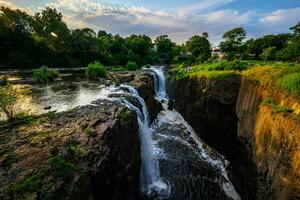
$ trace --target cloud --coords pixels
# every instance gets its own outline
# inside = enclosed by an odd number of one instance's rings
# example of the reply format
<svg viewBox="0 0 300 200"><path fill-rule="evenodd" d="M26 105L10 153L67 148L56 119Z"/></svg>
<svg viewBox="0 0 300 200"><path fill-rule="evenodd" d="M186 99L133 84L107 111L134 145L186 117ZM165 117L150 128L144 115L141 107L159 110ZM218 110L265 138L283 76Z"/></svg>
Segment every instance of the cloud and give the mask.
<svg viewBox="0 0 300 200"><path fill-rule="evenodd" d="M57 9L64 14L64 19L71 28L78 28L89 27L98 30L105 30L114 34L119 34L123 36L127 36L131 34L146 34L154 38L159 35L163 34L167 34L174 40L180 43L185 41L193 35L208 32L210 35L210 39L215 45L219 43L222 38L223 33L228 30L235 27L242 26L246 28L248 36L255 37L269 33L287 32L290 26L298 22L300 14L300 7L289 9L283 9L267 13L258 13L254 11L249 11L241 12L235 9L219 9L220 6L233 2L235 0L205 0L195 4L181 7L179 11L157 10L152 10L142 6L122 6L124 5L114 6L106 3L101 3L89 0L58 0L55 2L46 4L46 5ZM4 1L0 0L0 6Z"/></svg>

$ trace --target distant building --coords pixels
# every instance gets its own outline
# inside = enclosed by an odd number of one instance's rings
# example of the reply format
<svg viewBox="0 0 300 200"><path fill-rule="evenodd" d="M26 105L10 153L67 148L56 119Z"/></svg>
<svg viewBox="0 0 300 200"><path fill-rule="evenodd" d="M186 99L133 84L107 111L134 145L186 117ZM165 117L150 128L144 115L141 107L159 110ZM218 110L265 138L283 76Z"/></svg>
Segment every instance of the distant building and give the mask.
<svg viewBox="0 0 300 200"><path fill-rule="evenodd" d="M223 59L225 54L224 55L224 51L223 53L220 48L213 48L212 52L212 56L216 56L220 59Z"/></svg>

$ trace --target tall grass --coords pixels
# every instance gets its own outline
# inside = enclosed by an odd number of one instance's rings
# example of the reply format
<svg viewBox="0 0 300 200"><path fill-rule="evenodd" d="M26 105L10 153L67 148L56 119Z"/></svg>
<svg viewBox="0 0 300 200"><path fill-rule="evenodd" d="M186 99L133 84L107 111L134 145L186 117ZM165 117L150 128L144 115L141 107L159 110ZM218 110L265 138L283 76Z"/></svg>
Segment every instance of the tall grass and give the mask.
<svg viewBox="0 0 300 200"><path fill-rule="evenodd" d="M33 73L33 77L35 81L41 83L46 82L50 82L54 80L54 78L58 78L59 77L59 73L55 70L47 68L49 67L43 66L41 68L34 71Z"/></svg>
<svg viewBox="0 0 300 200"><path fill-rule="evenodd" d="M100 62L96 61L92 63L91 63L87 66L85 70L86 74L87 77L96 79L96 78L100 77L105 78L107 77L107 70L105 68Z"/></svg>
<svg viewBox="0 0 300 200"><path fill-rule="evenodd" d="M288 91L296 94L300 94L300 73L298 72L299 73L294 73L285 75L280 81L280 84L282 88Z"/></svg>

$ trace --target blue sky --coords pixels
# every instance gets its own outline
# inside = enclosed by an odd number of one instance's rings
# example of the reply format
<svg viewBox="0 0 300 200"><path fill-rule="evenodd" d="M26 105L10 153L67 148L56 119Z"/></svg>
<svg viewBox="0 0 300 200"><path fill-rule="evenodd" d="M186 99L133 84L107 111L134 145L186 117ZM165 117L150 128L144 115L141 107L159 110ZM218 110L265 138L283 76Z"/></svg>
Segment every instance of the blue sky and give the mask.
<svg viewBox="0 0 300 200"><path fill-rule="evenodd" d="M96 30L103 29L114 34L118 33L123 36L127 36L131 34L146 34L154 38L159 35L166 34L179 43L183 42L193 35L208 31L212 44L217 45L222 39L222 34L226 31L234 27L243 26L247 31L249 37L257 37L268 34L288 32L288 28L300 21L300 0L183 0L109 0L0 0L0 5L5 5L10 7L23 9L31 13L39 11L44 7L49 6L57 9L64 14L64 19L70 28L77 28L90 27Z"/></svg>

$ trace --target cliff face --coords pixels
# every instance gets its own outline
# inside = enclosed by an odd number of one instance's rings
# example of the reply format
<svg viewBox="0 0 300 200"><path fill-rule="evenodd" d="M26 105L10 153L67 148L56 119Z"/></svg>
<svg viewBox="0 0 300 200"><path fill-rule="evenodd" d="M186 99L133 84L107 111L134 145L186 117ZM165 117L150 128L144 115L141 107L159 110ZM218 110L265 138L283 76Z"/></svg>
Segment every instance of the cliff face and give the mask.
<svg viewBox="0 0 300 200"><path fill-rule="evenodd" d="M61 199L65 197L72 199L135 199L138 189L140 165L140 149L138 139L138 126L135 113L122 106L106 101L99 101L97 106L85 106L77 108L71 111L43 116L28 124L0 131L0 147L1 151L0 160L0 199Z"/></svg>
<svg viewBox="0 0 300 200"><path fill-rule="evenodd" d="M256 178L257 174L256 169L243 144L238 138L237 131L237 123L238 119L235 112L235 107L238 96L240 84L240 76L234 76L227 79L218 80L214 79L209 79L205 77L200 77L194 76L181 79L172 79L167 82L167 87L169 95L174 101L175 109L181 113L185 119L194 129L201 138L209 145L225 156L230 162L229 168L231 179L242 199L255 199L256 189L257 183Z"/></svg>
<svg viewBox="0 0 300 200"><path fill-rule="evenodd" d="M252 154L253 161L255 162L260 175L260 192L257 196L261 199L295 199L300 198L300 122L299 119L295 119L289 114L274 109L274 106L262 103L268 98L272 98L279 106L293 108L295 113L298 114L299 104L295 100L283 92L272 90L255 82L246 79L242 79L238 100L236 106L236 112L239 119L238 124L238 134L248 147Z"/></svg>
<svg viewBox="0 0 300 200"><path fill-rule="evenodd" d="M230 161L229 169L236 188L241 195L243 199L296 199L300 197L300 120L295 118L295 114L299 114L299 103L288 94L277 90L273 90L266 86L250 80L246 78L234 77L230 77L220 80L215 80L204 77L199 77L193 76L180 79L172 79L168 81L168 88L170 96L175 100L174 104L176 108L192 126L202 139L221 153Z"/></svg>

